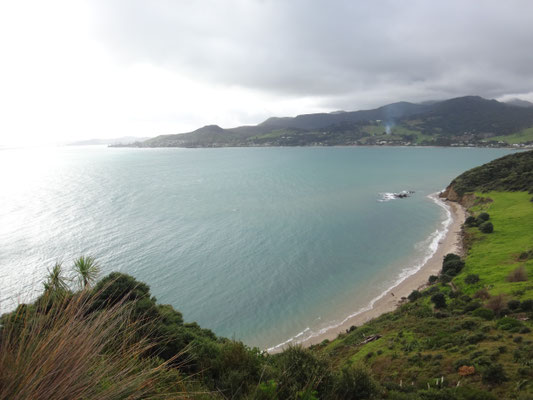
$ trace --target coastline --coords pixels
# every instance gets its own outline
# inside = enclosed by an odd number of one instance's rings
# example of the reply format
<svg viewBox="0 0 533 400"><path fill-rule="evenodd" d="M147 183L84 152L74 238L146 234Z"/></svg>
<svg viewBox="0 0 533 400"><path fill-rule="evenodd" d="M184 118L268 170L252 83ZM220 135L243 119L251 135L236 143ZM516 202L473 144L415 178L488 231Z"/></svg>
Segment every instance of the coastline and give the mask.
<svg viewBox="0 0 533 400"><path fill-rule="evenodd" d="M434 252L418 270L404 278L400 278L396 284L378 296L366 307L362 307L360 311L347 318L340 324L301 341L290 340L282 344L269 349L268 352L275 353L281 351L289 344L297 344L307 347L311 345L320 343L325 340L333 340L341 333L346 332L352 325L359 326L385 313L395 310L413 290L417 290L427 286L429 276L438 275L442 267L443 256L449 253L462 253L462 246L461 227L466 217L466 210L458 203L438 198L438 193L433 198L439 205L447 209L451 220L445 229L445 234L438 242L438 246Z"/></svg>

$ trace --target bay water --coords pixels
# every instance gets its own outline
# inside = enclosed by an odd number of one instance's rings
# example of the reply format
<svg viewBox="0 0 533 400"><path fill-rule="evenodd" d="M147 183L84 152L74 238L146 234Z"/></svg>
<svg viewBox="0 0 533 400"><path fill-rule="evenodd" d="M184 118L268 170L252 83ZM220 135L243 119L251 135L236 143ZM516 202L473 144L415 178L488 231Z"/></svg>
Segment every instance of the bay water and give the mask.
<svg viewBox="0 0 533 400"><path fill-rule="evenodd" d="M102 267L102 275L119 270L149 284L159 302L170 304L182 312L186 321L195 321L214 332L265 349L290 340L297 342L337 324L349 315L367 306L376 296L416 269L432 250L429 245L442 228L447 211L428 196L440 190L463 171L511 152L504 149L387 147L169 149L136 149L91 146L0 150L0 312L12 309L18 302L31 300L40 292L47 269L59 260L68 269L79 255L93 255ZM406 190L415 191L406 199L392 199L389 194Z"/></svg>

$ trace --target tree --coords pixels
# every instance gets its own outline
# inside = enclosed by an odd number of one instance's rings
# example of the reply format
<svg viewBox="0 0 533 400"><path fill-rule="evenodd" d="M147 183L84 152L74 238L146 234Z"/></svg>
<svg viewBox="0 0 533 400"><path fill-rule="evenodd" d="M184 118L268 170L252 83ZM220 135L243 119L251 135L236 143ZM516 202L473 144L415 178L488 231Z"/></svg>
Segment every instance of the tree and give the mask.
<svg viewBox="0 0 533 400"><path fill-rule="evenodd" d="M502 365L500 364L492 364L485 368L482 374L482 379L483 383L488 384L500 384L508 380L508 379Z"/></svg>
<svg viewBox="0 0 533 400"><path fill-rule="evenodd" d="M480 231L484 233L492 233L494 229L493 224L490 222L483 222L479 227Z"/></svg>
<svg viewBox="0 0 533 400"><path fill-rule="evenodd" d="M488 213L484 212L481 213L477 216L479 217L477 217L480 222L484 222L489 220L490 219L490 215Z"/></svg>
<svg viewBox="0 0 533 400"><path fill-rule="evenodd" d="M147 284L138 281L133 277L129 275L117 272L113 272L105 277L97 283L92 290L93 296L93 309L99 309L113 306L121 302L134 302L134 313L138 315L148 313L153 314L157 314L157 310L155 310L155 299L150 297L150 289Z"/></svg>
<svg viewBox="0 0 533 400"><path fill-rule="evenodd" d="M465 262L459 259L451 259L453 260L444 261L442 269L442 274L446 274L451 276L455 276L456 275L464 268Z"/></svg>
<svg viewBox="0 0 533 400"><path fill-rule="evenodd" d="M446 300L444 294L441 292L435 294L431 297L431 301L436 305L434 306L438 309L445 308L446 306Z"/></svg>
<svg viewBox="0 0 533 400"><path fill-rule="evenodd" d="M450 261L456 260L460 260L462 258L458 255L453 253L449 253L445 255L443 259L443 264Z"/></svg>
<svg viewBox="0 0 533 400"><path fill-rule="evenodd" d="M57 261L53 268L48 270L48 275L44 283L45 292L49 293L63 294L69 291L67 278L63 275L62 264Z"/></svg>
<svg viewBox="0 0 533 400"><path fill-rule="evenodd" d="M100 268L93 257L89 256L80 256L74 263L73 269L77 277L78 283L80 288L83 289L88 287L95 282L97 278L100 271Z"/></svg>
<svg viewBox="0 0 533 400"><path fill-rule="evenodd" d="M477 224L477 219L473 216L468 216L465 221L465 225L469 227L476 226Z"/></svg>
<svg viewBox="0 0 533 400"><path fill-rule="evenodd" d="M423 295L417 290L413 290L408 296L408 298L411 302L415 301Z"/></svg>

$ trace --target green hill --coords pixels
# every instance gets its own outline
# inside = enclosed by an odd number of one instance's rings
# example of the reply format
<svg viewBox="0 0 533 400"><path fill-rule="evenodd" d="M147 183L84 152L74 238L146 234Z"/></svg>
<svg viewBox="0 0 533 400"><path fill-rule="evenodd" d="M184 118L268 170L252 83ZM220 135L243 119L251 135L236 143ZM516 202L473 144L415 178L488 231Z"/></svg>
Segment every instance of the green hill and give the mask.
<svg viewBox="0 0 533 400"><path fill-rule="evenodd" d="M457 196L452 199L455 200L468 192L483 192L492 190L507 191L527 191L533 194L533 151L528 151L510 155L497 159L479 167L474 168L466 172L455 178L447 189L447 192L455 192Z"/></svg>
<svg viewBox="0 0 533 400"><path fill-rule="evenodd" d="M417 104L406 102L393 103L376 109L344 112L306 114L293 117L273 117L255 126L244 126L228 129L223 129L216 125L210 125L188 133L157 136L148 140L133 144L138 147L215 147L238 146L285 146L394 144L399 145L472 145L485 146L496 145L503 146L516 143L533 143L529 130L533 128L533 107L525 107L520 103L504 103L475 96L467 96L448 100Z"/></svg>

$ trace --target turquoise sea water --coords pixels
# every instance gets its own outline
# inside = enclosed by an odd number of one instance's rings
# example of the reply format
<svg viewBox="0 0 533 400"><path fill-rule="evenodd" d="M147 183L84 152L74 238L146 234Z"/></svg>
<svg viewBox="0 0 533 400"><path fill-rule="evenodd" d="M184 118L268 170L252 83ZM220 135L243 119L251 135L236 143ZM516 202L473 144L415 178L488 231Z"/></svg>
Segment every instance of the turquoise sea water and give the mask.
<svg viewBox="0 0 533 400"><path fill-rule="evenodd" d="M75 257L83 254L96 256L105 273L118 269L148 283L159 302L171 304L184 313L186 321L195 321L221 335L244 340L248 344L268 348L292 338L301 339L333 325L364 306L427 257L429 244L441 227L447 212L426 196L444 188L460 172L511 152L501 149L415 148L369 147L180 149L114 149L102 147L65 148L0 150L1 191L0 196L0 306L5 312L18 301L30 300L40 288L46 269L59 260L69 267ZM411 198L382 201L382 193L415 190Z"/></svg>

